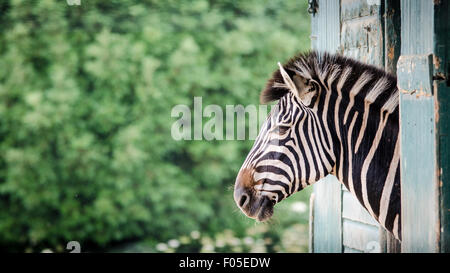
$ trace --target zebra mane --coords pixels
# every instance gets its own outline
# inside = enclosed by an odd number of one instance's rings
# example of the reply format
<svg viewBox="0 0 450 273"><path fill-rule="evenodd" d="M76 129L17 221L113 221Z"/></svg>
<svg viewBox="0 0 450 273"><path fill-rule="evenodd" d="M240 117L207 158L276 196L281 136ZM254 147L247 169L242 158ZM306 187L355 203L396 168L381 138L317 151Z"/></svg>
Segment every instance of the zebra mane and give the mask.
<svg viewBox="0 0 450 273"><path fill-rule="evenodd" d="M291 78L296 74L308 80L314 80L321 83L328 88L331 83L336 84L337 80L345 73L350 73L346 78L346 82L356 84L360 77L367 76L363 84L370 83L370 87L364 89L371 89L367 92L363 92L365 101L372 103L379 97L384 97L382 107L391 113L398 105L398 92L396 87L397 77L373 65L366 64L354 59L342 56L342 55L323 52L309 51L311 52L301 53L290 59L283 67ZM266 103L277 100L289 92L289 88L284 82L280 69L277 69L267 83L260 96L261 103Z"/></svg>

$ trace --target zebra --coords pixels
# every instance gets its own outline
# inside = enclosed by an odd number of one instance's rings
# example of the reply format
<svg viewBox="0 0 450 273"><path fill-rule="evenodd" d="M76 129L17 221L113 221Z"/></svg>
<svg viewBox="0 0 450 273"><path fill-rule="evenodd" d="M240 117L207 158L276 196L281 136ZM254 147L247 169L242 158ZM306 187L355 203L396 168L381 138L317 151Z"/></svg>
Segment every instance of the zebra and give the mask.
<svg viewBox="0 0 450 273"><path fill-rule="evenodd" d="M321 179L329 174L333 174L377 221L397 239L401 240L400 180L399 93L395 76L381 69L342 55L313 51L296 55L275 71L260 95L261 103L277 101L260 131L237 176L234 188L234 201L244 214L259 221L264 221L272 217L275 204Z"/></svg>

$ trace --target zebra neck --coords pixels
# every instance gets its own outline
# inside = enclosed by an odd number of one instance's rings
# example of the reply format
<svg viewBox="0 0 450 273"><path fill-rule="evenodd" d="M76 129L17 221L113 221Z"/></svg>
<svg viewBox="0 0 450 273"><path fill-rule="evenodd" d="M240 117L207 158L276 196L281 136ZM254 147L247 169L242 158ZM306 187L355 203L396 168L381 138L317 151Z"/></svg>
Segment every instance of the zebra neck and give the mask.
<svg viewBox="0 0 450 273"><path fill-rule="evenodd" d="M334 174L380 224L399 238L400 230L400 181L399 158L399 121L398 106L387 109L385 105L390 101L381 102L376 105L369 103L363 98L356 96L352 98L338 94L345 92L351 95L351 91L344 90L340 92L336 90L334 95L329 95L328 101L319 113L327 115L327 127L330 132L336 163L334 170Z"/></svg>

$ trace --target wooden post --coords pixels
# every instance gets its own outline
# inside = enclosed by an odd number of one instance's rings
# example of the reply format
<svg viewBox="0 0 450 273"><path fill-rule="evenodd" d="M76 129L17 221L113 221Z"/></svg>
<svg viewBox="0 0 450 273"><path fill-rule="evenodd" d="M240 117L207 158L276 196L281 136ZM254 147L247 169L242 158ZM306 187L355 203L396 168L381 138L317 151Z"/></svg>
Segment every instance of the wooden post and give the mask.
<svg viewBox="0 0 450 273"><path fill-rule="evenodd" d="M434 81L433 89L436 90L437 104L437 127L438 157L439 168L437 169L438 177L438 181L440 189L440 219L441 223L440 232L440 252L450 252L450 34L450 23L449 19L450 13L450 5L449 1L434 1L435 23L435 57L433 65L435 70L433 75Z"/></svg>
<svg viewBox="0 0 450 273"><path fill-rule="evenodd" d="M401 56L397 65L397 75L400 94L401 157L401 184L402 216L401 220L402 230L402 252L439 252L439 234L440 230L439 211L439 189L437 152L438 147L436 139L437 133L436 92L433 88L434 21L434 0L401 0Z"/></svg>
<svg viewBox="0 0 450 273"><path fill-rule="evenodd" d="M329 175L314 185L314 208L312 216L314 220L311 243L312 247L312 252L342 252L342 230L341 205L342 201L341 190L341 183L333 176ZM318 8L312 18L312 45L313 49L331 52L337 52L340 44L340 1L317 0Z"/></svg>

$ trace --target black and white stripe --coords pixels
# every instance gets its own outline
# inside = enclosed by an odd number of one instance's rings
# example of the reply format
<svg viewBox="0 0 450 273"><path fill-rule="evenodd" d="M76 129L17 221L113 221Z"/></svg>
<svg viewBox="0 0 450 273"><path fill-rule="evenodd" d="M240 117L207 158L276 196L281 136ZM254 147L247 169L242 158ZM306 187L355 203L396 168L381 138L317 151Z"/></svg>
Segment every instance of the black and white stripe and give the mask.
<svg viewBox="0 0 450 273"><path fill-rule="evenodd" d="M277 105L264 125L241 169L251 170L255 183L254 190L278 202L324 177L332 172L360 202L377 221L399 239L401 235L400 210L399 123L398 91L396 87L396 78L380 69L339 55L312 52L294 57L274 73L261 95L262 102L278 100Z"/></svg>

